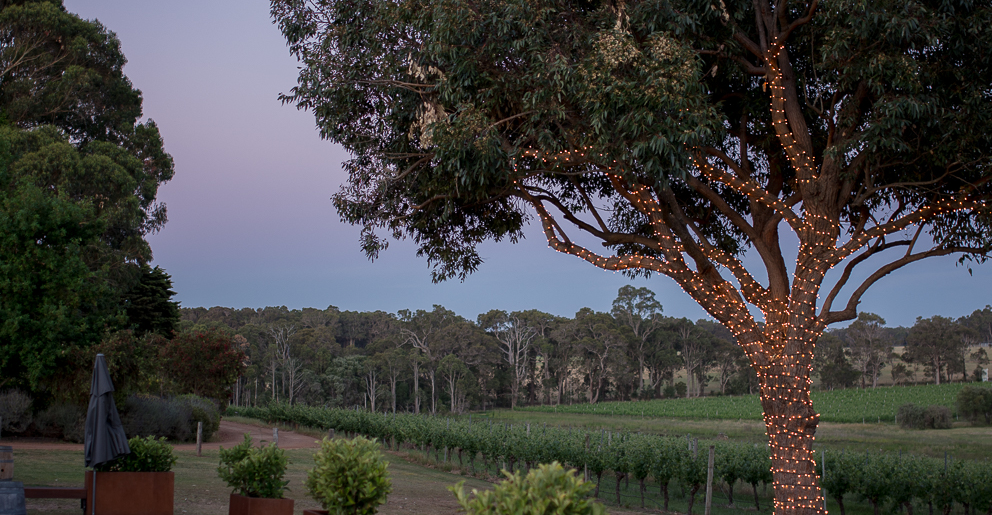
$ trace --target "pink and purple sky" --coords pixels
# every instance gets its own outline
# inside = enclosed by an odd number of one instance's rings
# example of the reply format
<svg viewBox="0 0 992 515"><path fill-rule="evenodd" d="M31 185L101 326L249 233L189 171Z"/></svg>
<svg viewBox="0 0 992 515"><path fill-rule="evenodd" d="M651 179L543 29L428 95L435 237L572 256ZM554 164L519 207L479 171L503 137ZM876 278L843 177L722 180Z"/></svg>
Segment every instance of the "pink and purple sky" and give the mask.
<svg viewBox="0 0 992 515"><path fill-rule="evenodd" d="M156 263L172 275L177 298L184 307L206 306L257 307L282 304L291 308L336 306L356 311L422 309L438 303L470 319L492 308L508 310L537 309L568 317L584 306L608 312L619 287L631 283L654 290L667 315L695 319L707 316L674 282L661 276L631 282L620 274L599 270L576 258L551 252L537 227L530 227L522 244L486 244L481 251L486 263L466 280L432 284L427 264L408 242L396 242L372 264L359 249L357 228L341 223L329 199L346 177L340 165L348 155L334 144L320 140L312 116L276 99L295 85L298 64L270 19L267 0L64 0L67 9L87 19L97 19L119 36L128 62L124 72L143 93L145 115L155 120L175 161L176 177L160 189L159 200L168 204L169 222L163 231L150 237ZM860 308L882 315L890 325L912 325L917 316L961 316L992 303L992 264L975 267L973 277L952 258L926 261L888 276L868 292Z"/></svg>

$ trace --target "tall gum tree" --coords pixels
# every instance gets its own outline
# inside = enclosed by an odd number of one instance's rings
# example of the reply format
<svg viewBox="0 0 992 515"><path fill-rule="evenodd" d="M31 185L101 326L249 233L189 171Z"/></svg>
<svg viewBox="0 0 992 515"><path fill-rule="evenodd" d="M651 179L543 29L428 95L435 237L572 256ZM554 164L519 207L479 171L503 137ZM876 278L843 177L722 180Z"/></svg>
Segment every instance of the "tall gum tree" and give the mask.
<svg viewBox="0 0 992 515"><path fill-rule="evenodd" d="M349 149L349 182L332 198L343 220L363 227L362 247L372 259L388 246L388 236L415 240L439 280L471 273L483 262L475 249L482 240L517 240L529 219L539 222L550 246L604 269L668 276L735 335L757 373L771 453L776 513L823 513L823 504L811 448L818 421L809 393L814 344L829 324L854 319L863 293L888 273L928 257L951 255L984 262L992 240L989 207L992 143L992 9L987 2L953 1L838 0L831 3L745 0L359 0L343 1L273 0L271 13L302 65L298 85L283 100L314 112L321 135ZM745 253L758 257L758 264L741 261Z"/></svg>

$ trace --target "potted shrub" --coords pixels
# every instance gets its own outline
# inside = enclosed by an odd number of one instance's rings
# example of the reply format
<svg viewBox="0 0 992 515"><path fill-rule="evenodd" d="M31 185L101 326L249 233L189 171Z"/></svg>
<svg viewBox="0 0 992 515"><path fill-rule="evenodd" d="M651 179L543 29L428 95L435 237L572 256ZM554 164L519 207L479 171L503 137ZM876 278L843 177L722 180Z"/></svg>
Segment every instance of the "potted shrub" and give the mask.
<svg viewBox="0 0 992 515"><path fill-rule="evenodd" d="M387 471L388 465L375 439L371 440L359 437L350 440L340 439L329 439L325 437L318 452L314 455L315 467L309 471L305 485L309 494L322 505L325 511L315 510L305 510L303 515L315 515L332 513L338 515L372 515L376 513L379 505L385 503L388 494L391 490L391 483Z"/></svg>
<svg viewBox="0 0 992 515"><path fill-rule="evenodd" d="M93 491L93 471L85 471L85 487L87 494L87 514L92 513L94 506L100 515L172 515L174 503L174 473L170 471L176 461L172 447L163 439L149 438L132 437L128 442L131 453L111 462L101 464L96 467L97 474L95 500L89 498Z"/></svg>
<svg viewBox="0 0 992 515"><path fill-rule="evenodd" d="M265 447L255 448L250 435L246 433L244 441L230 449L220 449L220 465L218 469L219 476L235 491L231 493L229 515L293 515L294 499L284 499L283 495L288 481L283 480L288 463L285 453L273 443Z"/></svg>
<svg viewBox="0 0 992 515"><path fill-rule="evenodd" d="M503 471L507 478L493 489L481 492L473 489L470 495L464 491L464 480L449 488L455 495L463 511L468 515L494 515L508 513L523 515L607 515L605 507L590 496L594 487L591 482L587 482L576 476L575 470L566 470L557 461L533 468L524 476L518 471L512 474Z"/></svg>

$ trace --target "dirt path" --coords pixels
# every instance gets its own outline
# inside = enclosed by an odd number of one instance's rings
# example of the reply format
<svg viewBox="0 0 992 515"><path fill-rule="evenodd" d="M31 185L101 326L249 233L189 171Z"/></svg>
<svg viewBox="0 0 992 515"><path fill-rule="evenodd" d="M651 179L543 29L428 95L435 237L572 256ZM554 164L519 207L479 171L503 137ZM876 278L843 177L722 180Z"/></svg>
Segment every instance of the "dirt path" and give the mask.
<svg viewBox="0 0 992 515"><path fill-rule="evenodd" d="M228 448L241 442L245 433L249 433L257 446L260 442L269 443L273 438L273 433L271 428L222 420L218 432L214 434L211 440L202 444L203 449L217 449L222 446ZM2 444L11 446L15 449L57 449L82 451L83 444L64 443L50 439L32 438L5 438ZM282 429L279 433L279 447L286 449L315 448L319 446L314 437L301 434L288 430ZM181 443L174 446L175 450L195 450L195 443Z"/></svg>
<svg viewBox="0 0 992 515"><path fill-rule="evenodd" d="M243 441L245 433L249 433L256 445L263 442L267 444L273 440L273 432L271 427L265 427L222 420L218 432L214 434L210 442L202 443L203 449L217 449L222 446L228 448ZM284 429L280 429L278 435L278 447L286 449L314 448L319 447L316 438ZM175 444L175 450L195 450L196 446L194 442L191 444Z"/></svg>

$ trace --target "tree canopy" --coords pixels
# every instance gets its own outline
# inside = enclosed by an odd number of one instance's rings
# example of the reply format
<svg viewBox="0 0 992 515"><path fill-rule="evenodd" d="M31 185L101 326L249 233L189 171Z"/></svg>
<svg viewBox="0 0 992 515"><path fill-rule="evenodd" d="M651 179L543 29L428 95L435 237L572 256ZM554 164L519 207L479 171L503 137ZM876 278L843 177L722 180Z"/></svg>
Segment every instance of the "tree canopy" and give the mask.
<svg viewBox="0 0 992 515"><path fill-rule="evenodd" d="M298 85L283 99L314 112L322 136L343 145L354 157L346 163L350 181L332 198L343 220L362 226L362 248L372 258L388 245L388 236L413 238L439 279L466 275L482 264L476 245L485 240L519 239L528 220L539 222L551 247L602 268L636 274L658 273L672 278L709 313L732 331L758 373L772 451L778 509L787 514L823 512L810 450L818 419L807 394L814 342L829 324L856 318L864 291L890 272L928 257L952 254L983 262L992 248L992 183L992 6L976 1L903 1L771 2L672 0L444 0L272 1L273 15L302 64ZM799 241L797 257L783 248L784 230ZM745 251L760 258L759 266L744 266ZM844 271L823 284L833 266Z"/></svg>
<svg viewBox="0 0 992 515"><path fill-rule="evenodd" d="M141 94L122 72L126 62L116 35L98 22L85 20L67 11L60 0L0 0L0 237L0 321L0 369L6 382L35 389L66 360L72 348L92 345L108 330L129 326L125 304L139 296L143 268L153 256L145 237L163 227L167 219L165 206L155 201L159 185L173 176L173 161L165 151L157 126L151 120L141 121Z"/></svg>

